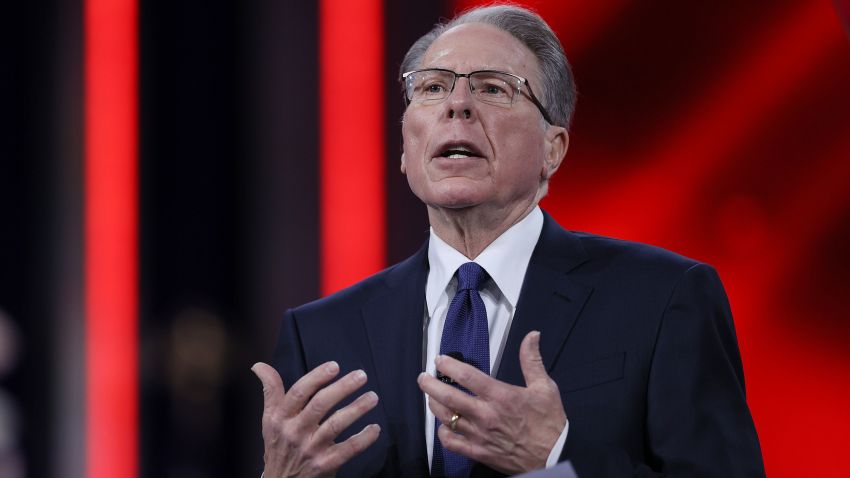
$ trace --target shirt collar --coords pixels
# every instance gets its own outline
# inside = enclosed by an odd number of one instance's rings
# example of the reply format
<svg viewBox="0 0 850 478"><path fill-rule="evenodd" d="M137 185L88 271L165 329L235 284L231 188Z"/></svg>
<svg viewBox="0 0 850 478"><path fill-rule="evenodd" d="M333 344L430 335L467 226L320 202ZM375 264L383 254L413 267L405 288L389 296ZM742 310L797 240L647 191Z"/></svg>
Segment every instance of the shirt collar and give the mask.
<svg viewBox="0 0 850 478"><path fill-rule="evenodd" d="M489 245L473 260L485 269L512 307L516 307L527 267L532 253L542 231L543 215L539 207L535 207L527 216L507 230ZM431 227L428 254L430 268L426 288L426 300L429 316L433 315L441 294L445 292L457 269L463 264L470 261L467 257L449 245L438 236Z"/></svg>

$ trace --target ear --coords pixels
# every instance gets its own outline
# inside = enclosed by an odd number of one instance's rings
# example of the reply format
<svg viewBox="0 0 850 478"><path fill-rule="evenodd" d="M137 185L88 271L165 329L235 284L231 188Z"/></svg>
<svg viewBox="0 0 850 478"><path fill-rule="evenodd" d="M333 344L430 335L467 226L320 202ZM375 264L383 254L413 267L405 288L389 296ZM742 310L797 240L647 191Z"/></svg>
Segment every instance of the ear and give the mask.
<svg viewBox="0 0 850 478"><path fill-rule="evenodd" d="M543 179L548 180L557 171L565 156L569 145L569 135L566 129L562 127L553 125L549 125L545 135L545 155L542 175Z"/></svg>
<svg viewBox="0 0 850 478"><path fill-rule="evenodd" d="M406 164L405 155L403 152L401 156L400 167L401 173L406 175Z"/></svg>

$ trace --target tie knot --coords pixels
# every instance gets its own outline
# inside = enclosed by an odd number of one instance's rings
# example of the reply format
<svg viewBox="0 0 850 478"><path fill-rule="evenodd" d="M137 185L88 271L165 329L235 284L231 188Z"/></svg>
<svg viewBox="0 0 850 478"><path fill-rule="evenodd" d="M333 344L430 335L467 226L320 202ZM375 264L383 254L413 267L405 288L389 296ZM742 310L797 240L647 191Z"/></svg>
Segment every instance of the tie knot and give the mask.
<svg viewBox="0 0 850 478"><path fill-rule="evenodd" d="M486 271L479 265L473 262L469 262L460 266L457 273L458 279L458 283L457 290L478 290L489 277Z"/></svg>

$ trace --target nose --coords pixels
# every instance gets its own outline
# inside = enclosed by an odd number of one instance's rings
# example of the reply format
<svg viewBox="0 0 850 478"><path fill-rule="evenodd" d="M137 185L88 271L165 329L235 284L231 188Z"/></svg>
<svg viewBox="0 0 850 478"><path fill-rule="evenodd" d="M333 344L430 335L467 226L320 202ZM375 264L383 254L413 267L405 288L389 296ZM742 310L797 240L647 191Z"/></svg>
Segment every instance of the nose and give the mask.
<svg viewBox="0 0 850 478"><path fill-rule="evenodd" d="M475 110L475 101L469 87L468 78L458 78L451 93L446 100L446 114L449 119L457 118L467 120L473 118ZM466 82L464 85L462 82Z"/></svg>

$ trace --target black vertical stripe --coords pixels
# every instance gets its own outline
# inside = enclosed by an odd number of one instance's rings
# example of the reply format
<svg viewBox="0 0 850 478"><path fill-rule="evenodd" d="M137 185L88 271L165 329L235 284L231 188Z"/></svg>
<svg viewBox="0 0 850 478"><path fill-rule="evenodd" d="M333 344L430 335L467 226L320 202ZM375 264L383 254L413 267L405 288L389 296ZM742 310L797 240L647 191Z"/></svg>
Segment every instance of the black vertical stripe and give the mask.
<svg viewBox="0 0 850 478"><path fill-rule="evenodd" d="M389 265L400 261L414 253L428 237L428 219L425 207L417 197L411 192L406 179L400 172L400 159L402 151L401 120L404 110L399 81L399 69L403 58L409 47L420 37L432 28L442 16L446 7L443 2L385 2L385 73L386 95L385 100L386 162L386 198L387 243L386 260Z"/></svg>

